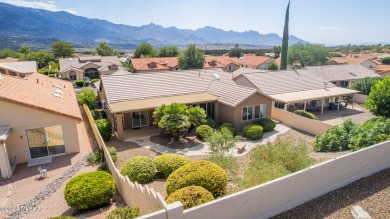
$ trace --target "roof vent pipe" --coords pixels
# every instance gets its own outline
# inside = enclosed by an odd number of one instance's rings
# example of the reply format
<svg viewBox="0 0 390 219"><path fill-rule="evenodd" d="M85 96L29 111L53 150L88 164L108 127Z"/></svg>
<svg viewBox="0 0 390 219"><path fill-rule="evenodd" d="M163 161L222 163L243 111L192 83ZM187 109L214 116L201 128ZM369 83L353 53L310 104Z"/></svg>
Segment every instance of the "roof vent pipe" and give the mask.
<svg viewBox="0 0 390 219"><path fill-rule="evenodd" d="M36 79L36 83L39 83L39 79Z"/></svg>

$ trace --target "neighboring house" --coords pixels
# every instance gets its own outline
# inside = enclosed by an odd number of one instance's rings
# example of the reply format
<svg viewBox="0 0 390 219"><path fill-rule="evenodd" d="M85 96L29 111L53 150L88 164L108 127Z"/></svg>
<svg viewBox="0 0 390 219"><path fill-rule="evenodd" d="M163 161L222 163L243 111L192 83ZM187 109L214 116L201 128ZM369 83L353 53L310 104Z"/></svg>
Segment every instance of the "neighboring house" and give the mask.
<svg viewBox="0 0 390 219"><path fill-rule="evenodd" d="M17 62L0 62L0 73L3 74L15 76L22 77L22 78L30 74L38 72L37 71L37 65L36 61L19 61L21 62L15 61Z"/></svg>
<svg viewBox="0 0 390 219"><path fill-rule="evenodd" d="M237 58L233 57L225 56L205 56L205 58L204 69L219 68L227 72L232 72L240 68L241 64L239 63Z"/></svg>
<svg viewBox="0 0 390 219"><path fill-rule="evenodd" d="M390 65L385 65L381 64L383 65L378 65L377 67L373 69L374 72L378 74L382 77L385 77L390 76Z"/></svg>
<svg viewBox="0 0 390 219"><path fill-rule="evenodd" d="M3 74L0 78L0 104L1 108L0 119L0 170L2 178L9 178L12 174L12 167L17 163L22 163L31 161L37 158L42 159L51 159L51 156L55 156L79 152L79 143L77 125L82 119L72 84L69 82L48 77L37 73L33 73L23 78Z"/></svg>
<svg viewBox="0 0 390 219"><path fill-rule="evenodd" d="M243 67L257 69L263 69L263 70L267 69L268 65L269 61L270 63L273 59L269 57L265 56L247 55L243 56L238 59L238 63Z"/></svg>
<svg viewBox="0 0 390 219"><path fill-rule="evenodd" d="M323 113L324 107L327 107L330 102L338 102L343 96L355 96L353 95L360 92L358 91L338 87L331 83L315 76L313 72L308 70L288 70L286 71L278 71L258 72L242 73L232 79L236 84L256 89L263 94L276 102L275 107L282 108L291 111L298 109L319 110Z"/></svg>
<svg viewBox="0 0 390 219"><path fill-rule="evenodd" d="M18 62L18 59L16 58L8 57L6 58L0 59L0 63L7 62Z"/></svg>
<svg viewBox="0 0 390 219"><path fill-rule="evenodd" d="M241 130L245 125L253 123L254 120L264 117L270 117L272 104L272 100L255 89L241 86L234 83L224 75L220 75L221 71L210 70L190 71L156 72L148 74L139 74L115 76L102 76L99 95L106 102L106 113L108 117L112 122L114 130L119 140L123 141L126 137L126 133L133 132L137 129L149 126L153 126L153 112L155 108L164 104L168 105L175 102L185 104L191 107L197 105L204 108L208 117L214 119L219 123L228 122L235 124ZM222 74L230 74L226 72Z"/></svg>
<svg viewBox="0 0 390 219"><path fill-rule="evenodd" d="M145 72L166 71L174 71L180 69L179 64L178 57L158 57L154 58L131 58L130 61L132 65L135 70L135 72Z"/></svg>
<svg viewBox="0 0 390 219"><path fill-rule="evenodd" d="M341 57L334 57L329 60L330 64L336 65L340 64L344 64L361 65L369 69L371 69L376 67L381 63L376 59L379 57L383 55L383 54L378 53L374 53L372 54L352 54Z"/></svg>
<svg viewBox="0 0 390 219"><path fill-rule="evenodd" d="M369 69L368 69L361 65L357 64L352 64L348 65L333 65L304 67L314 73L318 77L331 82L336 85L340 87L347 88L351 88L353 82L357 80L363 79L368 77L371 78L376 78L380 77L379 75Z"/></svg>
<svg viewBox="0 0 390 219"><path fill-rule="evenodd" d="M61 76L63 78L68 78L72 80L80 80L87 77L92 79L94 78L98 78L103 75L109 75L123 68L117 56L80 56L73 58L59 58L59 64Z"/></svg>

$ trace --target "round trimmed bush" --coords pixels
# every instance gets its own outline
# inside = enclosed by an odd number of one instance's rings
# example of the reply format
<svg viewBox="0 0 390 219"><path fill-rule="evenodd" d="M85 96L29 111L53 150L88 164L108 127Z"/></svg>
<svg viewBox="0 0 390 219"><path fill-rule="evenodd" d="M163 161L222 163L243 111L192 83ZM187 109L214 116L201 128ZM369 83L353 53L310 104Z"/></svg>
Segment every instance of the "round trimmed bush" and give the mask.
<svg viewBox="0 0 390 219"><path fill-rule="evenodd" d="M197 136L204 140L211 136L213 134L213 130L210 126L206 125L203 125L199 126L196 130L196 132Z"/></svg>
<svg viewBox="0 0 390 219"><path fill-rule="evenodd" d="M185 187L192 186L200 186L206 189L213 194L214 197L219 197L226 193L227 181L227 177L225 172L222 168L215 164L211 162L203 160L198 161L194 162L184 165L172 173L168 178L166 182L166 190L169 195L178 190Z"/></svg>
<svg viewBox="0 0 390 219"><path fill-rule="evenodd" d="M254 123L261 126L262 128L263 126L263 131L266 132L273 131L276 126L276 123L272 120L268 118L262 118L258 120Z"/></svg>
<svg viewBox="0 0 390 219"><path fill-rule="evenodd" d="M68 205L77 209L80 210L94 209L109 203L115 191L115 183L113 177L109 173L102 171L93 171L95 172L90 172L79 175L73 178L68 182L66 184L64 192L65 199Z"/></svg>
<svg viewBox="0 0 390 219"><path fill-rule="evenodd" d="M109 213L109 215L105 218L108 219L132 219L136 218L140 216L140 210L139 208L123 207L121 208L117 208Z"/></svg>
<svg viewBox="0 0 390 219"><path fill-rule="evenodd" d="M237 135L237 129L235 125L231 123L223 123L221 126L221 131L222 129L226 129L229 130L233 135L233 136Z"/></svg>
<svg viewBox="0 0 390 219"><path fill-rule="evenodd" d="M205 203L214 200L214 198L212 194L207 190L202 187L198 186L190 186L178 190L172 193L166 200L167 203L173 203L177 201L180 201L183 205L184 209L186 209L194 207Z"/></svg>
<svg viewBox="0 0 390 219"><path fill-rule="evenodd" d="M182 155L176 154L162 154L164 155L157 156L154 160L154 162L158 171L162 173L165 177L166 178L173 172L177 169L186 164L190 163L192 161L187 157Z"/></svg>
<svg viewBox="0 0 390 219"><path fill-rule="evenodd" d="M155 175L155 170L156 168L152 158L144 156L137 156L127 161L121 169L121 174L125 176L127 175L131 181L136 182L143 184L147 183L153 180L153 179Z"/></svg>
<svg viewBox="0 0 390 219"><path fill-rule="evenodd" d="M77 87L83 87L84 85L84 80L76 80L75 83Z"/></svg>
<svg viewBox="0 0 390 219"><path fill-rule="evenodd" d="M204 125L208 125L209 127L214 128L217 126L217 122L214 120L210 118L207 118L205 123L204 124Z"/></svg>
<svg viewBox="0 0 390 219"><path fill-rule="evenodd" d="M301 116L311 119L316 120L318 120L318 118L312 113L302 110L295 110L294 113Z"/></svg>
<svg viewBox="0 0 390 219"><path fill-rule="evenodd" d="M259 125L253 124L249 124L251 125L248 125L243 128L243 132L244 136L245 137L251 140L257 140L261 138L262 138L263 134L263 127Z"/></svg>

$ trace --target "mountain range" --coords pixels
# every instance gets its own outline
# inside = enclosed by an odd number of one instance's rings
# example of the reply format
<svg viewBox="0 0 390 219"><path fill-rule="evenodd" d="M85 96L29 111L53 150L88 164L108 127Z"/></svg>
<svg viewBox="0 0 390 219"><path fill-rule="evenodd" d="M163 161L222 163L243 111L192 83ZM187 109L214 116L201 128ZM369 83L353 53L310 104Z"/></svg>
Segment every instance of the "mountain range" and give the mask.
<svg viewBox="0 0 390 219"><path fill-rule="evenodd" d="M49 48L51 43L59 40L63 40L72 43L76 48L91 47L95 47L99 42L104 41L117 48L132 49L138 44L145 41L152 43L154 46L175 45L179 46L186 45L193 43L198 45L207 44L231 44L250 45L262 47L269 47L277 45L281 45L281 37L275 33L265 34L250 30L245 32L227 31L213 27L207 26L196 30L184 29L179 29L175 27L165 27L151 23L140 27L120 24L115 24L105 20L95 19L91 19L71 14L63 11L55 12L39 9L20 7L4 3L0 3L0 49L5 48L12 48L16 49L23 45L29 46L33 48L45 49ZM290 44L305 41L295 36L291 35L288 40Z"/></svg>

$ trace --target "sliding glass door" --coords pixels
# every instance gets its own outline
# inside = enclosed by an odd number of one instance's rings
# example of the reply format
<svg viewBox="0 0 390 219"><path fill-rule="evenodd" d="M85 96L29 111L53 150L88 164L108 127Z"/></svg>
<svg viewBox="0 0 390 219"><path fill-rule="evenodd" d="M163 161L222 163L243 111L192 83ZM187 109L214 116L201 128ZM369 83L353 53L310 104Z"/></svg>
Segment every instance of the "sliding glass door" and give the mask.
<svg viewBox="0 0 390 219"><path fill-rule="evenodd" d="M65 153L65 147L63 137L62 126L49 126L51 127L38 128L34 129L30 129L26 131L29 147L31 159L48 156Z"/></svg>
<svg viewBox="0 0 390 219"><path fill-rule="evenodd" d="M133 112L132 115L132 128L137 128L145 126L148 126L148 115L147 111L141 111L139 112Z"/></svg>

